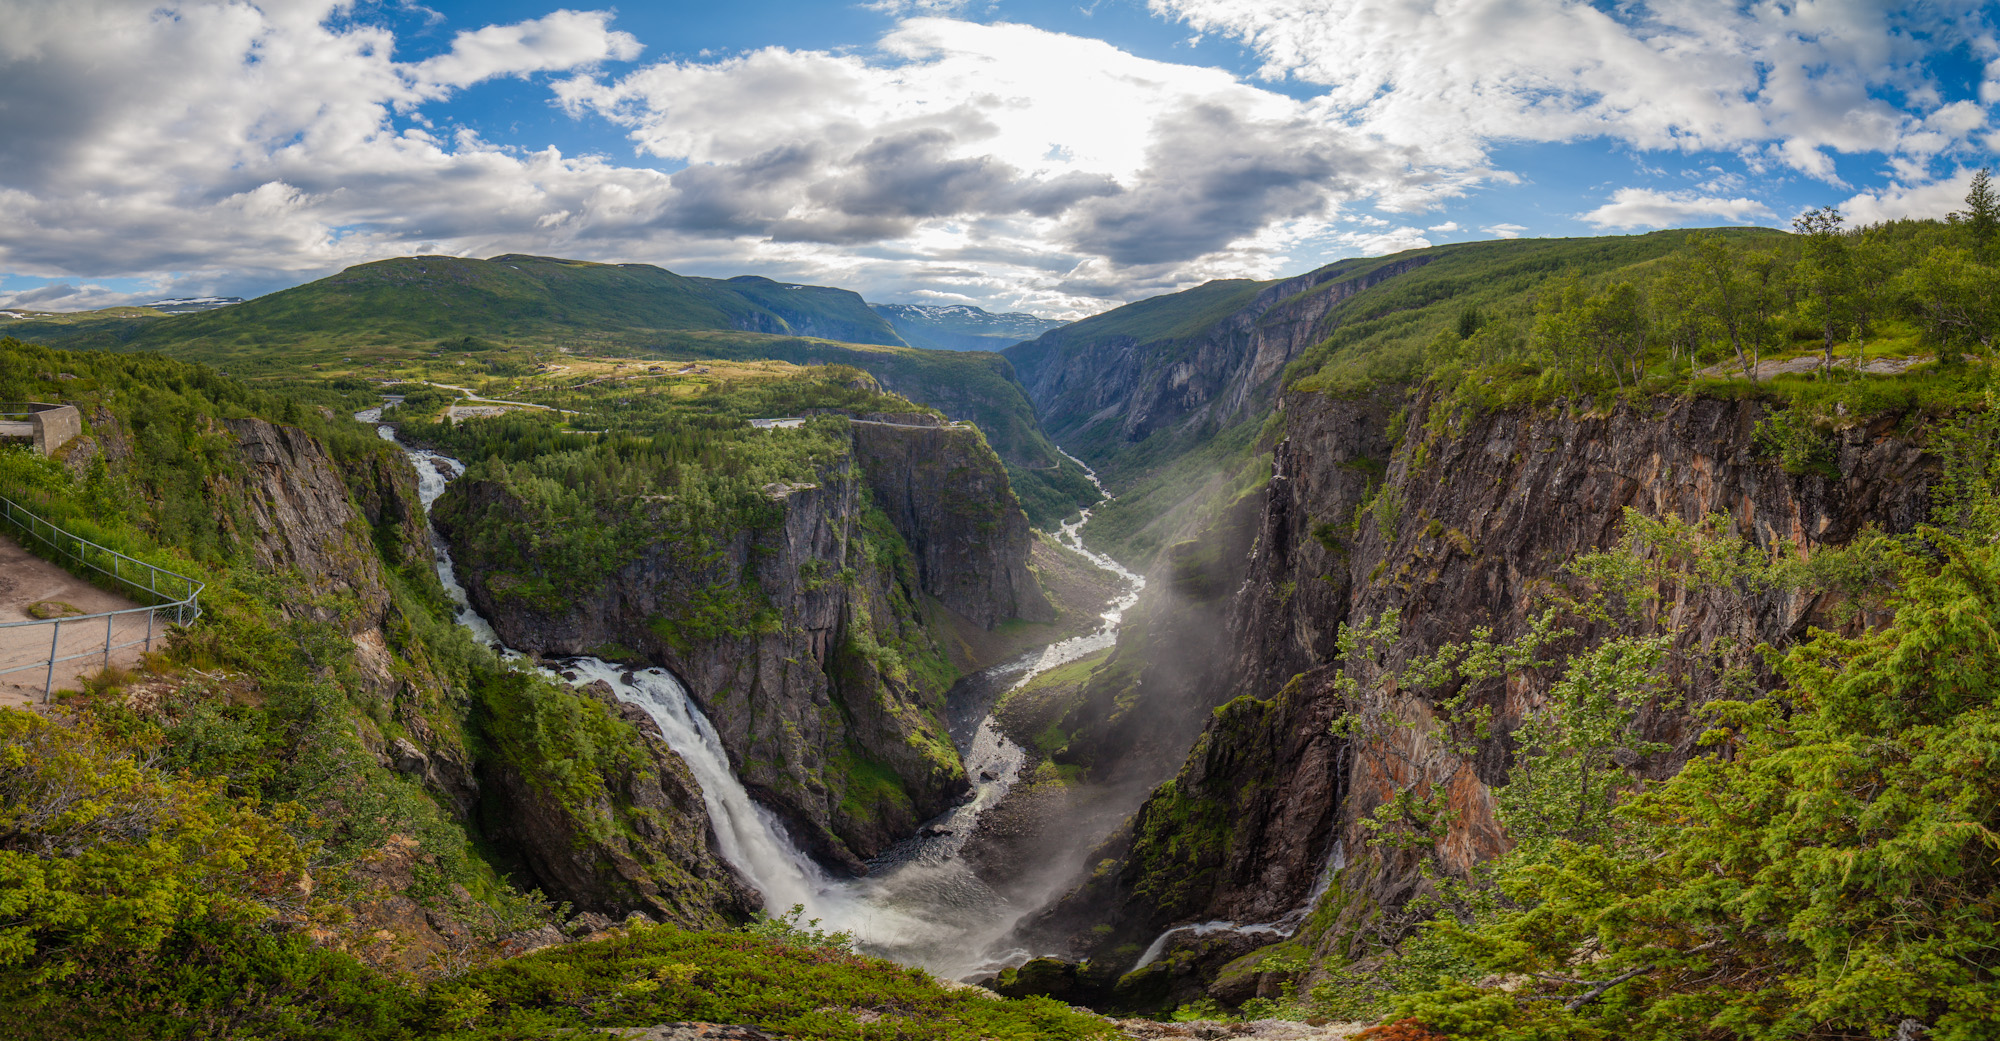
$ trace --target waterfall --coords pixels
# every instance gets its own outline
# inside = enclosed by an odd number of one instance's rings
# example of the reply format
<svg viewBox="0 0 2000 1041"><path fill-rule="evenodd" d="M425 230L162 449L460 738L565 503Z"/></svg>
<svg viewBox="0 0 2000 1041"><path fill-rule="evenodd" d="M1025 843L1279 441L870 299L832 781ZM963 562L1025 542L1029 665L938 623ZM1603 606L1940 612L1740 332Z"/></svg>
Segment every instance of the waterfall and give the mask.
<svg viewBox="0 0 2000 1041"><path fill-rule="evenodd" d="M786 839L769 811L757 806L734 775L713 726L690 699L681 683L663 668L634 671L597 658L585 657L566 661L566 667L577 675L608 683L622 700L641 706L656 720L670 748L685 761L697 780L718 839L719 852L732 867L763 892L767 910L782 911L797 903L811 904L826 881L818 868ZM498 648L504 657L521 658L520 653L505 647L491 624L472 607L441 536L429 529L440 581L457 608L456 620L483 643ZM420 501L427 513L451 479L464 471L461 463L437 452L401 445L390 425L377 425L377 435L402 447L418 472ZM356 420L377 424L381 408L356 413ZM543 667L542 673L560 681L561 675Z"/></svg>
<svg viewBox="0 0 2000 1041"><path fill-rule="evenodd" d="M852 933L862 949L952 977L1026 958L1026 951L995 951L1028 908L1014 907L987 887L957 857L980 813L1000 800L1014 783L1026 754L997 729L981 707L977 725L952 728L969 778L976 778L974 797L926 825L915 835L877 859L872 875L855 879L833 879L790 840L773 812L755 802L733 772L719 736L676 677L660 667L636 669L590 657L566 659L562 668L584 682L603 680L621 700L640 706L656 721L670 748L685 761L699 784L723 860L762 892L767 912L781 913L799 904L825 928ZM1124 611L1135 602L1144 579L1083 546L1079 532L1089 513L1063 527L1059 537L1093 563L1125 580L1128 590L1104 613L1100 630L1051 645L969 677L1003 693L1047 670L1113 646ZM464 467L456 460L433 451L402 445L377 408L357 413L355 419L375 425L379 436L403 448L418 472L420 499L426 511ZM506 658L524 657L505 647L491 624L474 609L455 572L447 546L433 528L430 532L440 581L457 608L457 621ZM543 674L564 681L558 672L542 667Z"/></svg>
<svg viewBox="0 0 2000 1041"><path fill-rule="evenodd" d="M1186 931L1200 937L1222 931L1242 934L1264 934L1286 939L1295 933L1331 886L1346 863L1343 840L1336 838L1309 894L1301 905L1272 922L1248 924L1219 920L1169 928L1156 937L1129 971L1136 972L1147 967L1163 955L1172 937Z"/></svg>

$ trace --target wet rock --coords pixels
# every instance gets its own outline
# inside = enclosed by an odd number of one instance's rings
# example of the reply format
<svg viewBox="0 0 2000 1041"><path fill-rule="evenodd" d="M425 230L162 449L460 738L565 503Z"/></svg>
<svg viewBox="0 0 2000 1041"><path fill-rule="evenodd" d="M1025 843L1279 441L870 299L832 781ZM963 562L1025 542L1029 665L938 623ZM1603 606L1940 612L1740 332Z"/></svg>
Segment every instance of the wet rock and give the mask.
<svg viewBox="0 0 2000 1041"><path fill-rule="evenodd" d="M399 737L390 744L388 754L392 768L401 773L422 777L429 769L430 765L429 757L408 739Z"/></svg>
<svg viewBox="0 0 2000 1041"><path fill-rule="evenodd" d="M617 925L616 921L608 916L591 912L585 912L574 917L563 926L563 931L570 936L577 937L606 931Z"/></svg>
<svg viewBox="0 0 2000 1041"><path fill-rule="evenodd" d="M1067 1002L1073 1001L1077 993L1077 964L1054 958L1033 958L1017 968L1005 970L996 977L989 988L1004 997L1017 998L1036 996L1046 996Z"/></svg>

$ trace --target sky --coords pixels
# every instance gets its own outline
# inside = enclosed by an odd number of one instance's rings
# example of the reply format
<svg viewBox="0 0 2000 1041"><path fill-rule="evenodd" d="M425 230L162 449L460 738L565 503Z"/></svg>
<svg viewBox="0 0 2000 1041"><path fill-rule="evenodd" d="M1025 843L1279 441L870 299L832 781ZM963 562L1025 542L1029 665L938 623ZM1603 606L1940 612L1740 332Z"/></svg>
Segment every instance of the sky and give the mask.
<svg viewBox="0 0 2000 1041"><path fill-rule="evenodd" d="M1963 0L1596 0L710 0L562 7L545 2L0 0L0 308L76 310L180 296L255 296L393 255L520 252L844 286L876 302L958 303L1069 319L1216 278L1287 276L1341 258L1493 237L1593 235L1733 224L1783 226L1804 209L1833 204L1853 223L1946 215L2000 144L2000 3Z"/></svg>

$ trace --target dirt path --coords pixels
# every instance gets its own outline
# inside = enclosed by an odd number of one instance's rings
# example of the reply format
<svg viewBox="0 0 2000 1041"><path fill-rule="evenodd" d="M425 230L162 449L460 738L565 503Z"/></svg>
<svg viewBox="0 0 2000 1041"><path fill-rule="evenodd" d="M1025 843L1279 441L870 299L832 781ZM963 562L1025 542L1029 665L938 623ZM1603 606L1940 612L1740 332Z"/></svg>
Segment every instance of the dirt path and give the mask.
<svg viewBox="0 0 2000 1041"><path fill-rule="evenodd" d="M31 620L28 609L32 605L53 600L70 605L87 615L141 606L132 601L97 588L57 566L31 554L10 537L0 536L0 625ZM0 705L22 706L41 702L47 667L32 664L49 658L51 640L57 636L50 625L0 627ZM57 656L85 653L104 644L105 620L63 624ZM57 664L54 673L54 689L75 688L78 677L101 670L107 661L100 655ZM116 642L144 637L146 614L139 614L114 620ZM108 663L123 666L135 664L143 648L136 646L113 651Z"/></svg>

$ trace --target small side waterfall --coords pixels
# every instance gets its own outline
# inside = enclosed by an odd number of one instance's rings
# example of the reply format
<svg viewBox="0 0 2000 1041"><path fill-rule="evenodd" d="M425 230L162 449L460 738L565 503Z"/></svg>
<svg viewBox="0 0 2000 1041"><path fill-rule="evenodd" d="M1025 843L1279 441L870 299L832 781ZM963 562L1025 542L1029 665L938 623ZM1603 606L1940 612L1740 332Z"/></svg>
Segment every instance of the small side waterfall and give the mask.
<svg viewBox="0 0 2000 1041"><path fill-rule="evenodd" d="M1231 921L1218 920L1169 928L1156 937L1129 971L1136 972L1152 964L1163 955L1172 937L1183 933L1204 936L1219 932L1269 935L1279 938L1288 938L1296 932L1331 886L1346 863L1343 840L1336 838L1312 889L1303 903L1277 920L1266 923L1243 924Z"/></svg>
<svg viewBox="0 0 2000 1041"><path fill-rule="evenodd" d="M1045 647L960 681L984 694L969 698L971 712L955 713L950 730L975 789L973 798L925 825L912 837L875 860L869 877L833 879L791 842L773 813L754 802L731 768L717 733L676 677L660 668L635 669L589 656L564 660L562 669L584 682L603 680L621 700L643 707L657 722L669 746L686 762L700 785L722 858L763 893L767 910L776 913L800 904L826 928L851 932L864 950L952 977L1026 957L1026 952L993 950L1031 908L1014 907L985 885L957 857L980 813L998 802L1013 785L1026 755L994 726L987 712L1000 695L1048 670L1113 646L1124 612L1135 602L1144 579L1082 545L1079 530L1090 514L1086 510L1077 522L1063 526L1059 538L1093 562L1127 582L1127 591L1105 613L1099 630ZM457 621L505 657L520 658L470 604L443 540L431 529L439 579L457 607ZM418 472L421 502L427 510L464 466L446 455L402 445ZM377 425L378 436L400 445L393 428L380 423L380 407L357 413L355 419ZM556 670L543 669L551 678L564 679Z"/></svg>

